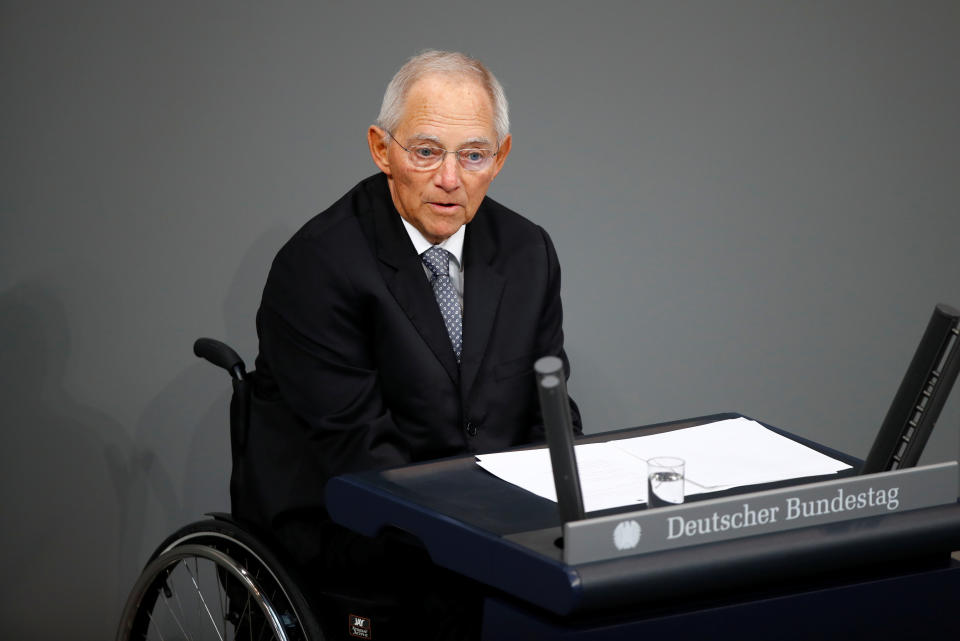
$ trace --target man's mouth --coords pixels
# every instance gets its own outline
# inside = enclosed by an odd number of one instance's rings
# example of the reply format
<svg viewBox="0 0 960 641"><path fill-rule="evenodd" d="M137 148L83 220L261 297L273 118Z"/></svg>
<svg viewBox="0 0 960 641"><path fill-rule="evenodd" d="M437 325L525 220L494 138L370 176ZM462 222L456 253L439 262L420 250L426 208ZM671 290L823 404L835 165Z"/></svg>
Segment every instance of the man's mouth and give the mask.
<svg viewBox="0 0 960 641"><path fill-rule="evenodd" d="M438 202L434 202L432 201L428 203L437 210L444 211L452 211L460 205L456 203Z"/></svg>

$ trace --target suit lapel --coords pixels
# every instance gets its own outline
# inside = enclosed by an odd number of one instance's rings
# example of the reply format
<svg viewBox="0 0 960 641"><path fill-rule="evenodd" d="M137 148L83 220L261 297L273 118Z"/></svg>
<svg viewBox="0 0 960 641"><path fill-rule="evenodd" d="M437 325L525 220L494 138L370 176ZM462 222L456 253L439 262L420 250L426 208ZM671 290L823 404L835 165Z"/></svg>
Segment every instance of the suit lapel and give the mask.
<svg viewBox="0 0 960 641"><path fill-rule="evenodd" d="M462 389L468 393L476 379L498 312L500 301L506 280L493 266L497 251L497 247L484 216L484 209L482 205L474 220L467 225L464 247L464 298L463 347L460 370L463 378Z"/></svg>
<svg viewBox="0 0 960 641"><path fill-rule="evenodd" d="M441 363L454 383L459 383L460 371L441 314L419 257L416 253L398 214L392 204L385 176L381 175L382 183L376 183L371 200L372 233L380 271L387 287L425 342Z"/></svg>

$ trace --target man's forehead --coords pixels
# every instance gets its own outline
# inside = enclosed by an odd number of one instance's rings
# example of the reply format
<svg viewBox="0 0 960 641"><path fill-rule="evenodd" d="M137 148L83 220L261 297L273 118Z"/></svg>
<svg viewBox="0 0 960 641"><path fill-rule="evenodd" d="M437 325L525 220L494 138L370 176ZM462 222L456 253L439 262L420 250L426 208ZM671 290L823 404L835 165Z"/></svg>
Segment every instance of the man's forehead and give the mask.
<svg viewBox="0 0 960 641"><path fill-rule="evenodd" d="M399 127L407 137L444 142L440 139L452 134L457 137L456 142L490 140L495 137L492 101L487 91L480 82L471 77L448 75L428 75L414 83L407 94L403 114Z"/></svg>

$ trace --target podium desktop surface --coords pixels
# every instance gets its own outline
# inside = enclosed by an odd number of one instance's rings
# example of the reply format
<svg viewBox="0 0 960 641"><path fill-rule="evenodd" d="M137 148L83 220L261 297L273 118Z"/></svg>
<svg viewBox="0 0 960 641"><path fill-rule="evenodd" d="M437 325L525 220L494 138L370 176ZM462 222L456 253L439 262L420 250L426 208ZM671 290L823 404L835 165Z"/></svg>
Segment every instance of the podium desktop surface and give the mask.
<svg viewBox="0 0 960 641"><path fill-rule="evenodd" d="M949 550L960 548L960 508L957 504L725 541L711 544L576 565L564 564L558 543L562 532L556 504L503 481L477 466L473 456L465 456L375 472L343 475L328 482L327 508L335 521L368 537L396 529L418 538L436 563L493 588L498 596L488 601L486 611L507 621L492 638L506 638L506 628L534 633L557 636L556 630L564 630L562 638L622 638L602 635L585 621L603 619L603 629L638 632L637 622L646 619L649 627L657 620L711 609L756 607L758 601L782 599L783 595L818 594L829 603L839 603L833 590L848 590L840 603L850 599L850 585L872 585L855 593L869 599L895 598L902 589L920 590L916 584L900 584L908 579L960 599L960 564L950 561ZM856 475L860 460L767 425L773 430L852 466L840 473L736 488L688 497L689 502ZM720 414L588 436L576 442L596 442L647 435L742 416L738 414ZM636 510L635 506L588 513L588 517ZM701 621L708 629L718 623L702 616L684 619ZM926 607L939 607L936 597L924 600Z"/></svg>

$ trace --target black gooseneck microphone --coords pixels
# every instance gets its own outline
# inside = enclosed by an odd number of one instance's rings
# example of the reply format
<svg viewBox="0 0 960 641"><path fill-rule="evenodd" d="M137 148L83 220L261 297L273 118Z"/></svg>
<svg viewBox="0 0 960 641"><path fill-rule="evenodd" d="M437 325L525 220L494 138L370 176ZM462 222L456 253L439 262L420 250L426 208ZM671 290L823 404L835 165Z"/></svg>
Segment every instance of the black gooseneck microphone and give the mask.
<svg viewBox="0 0 960 641"><path fill-rule="evenodd" d="M573 428L562 360L557 357L549 356L538 359L534 366L536 374L540 406L548 443L560 516L562 523L584 519L584 508L573 442Z"/></svg>

